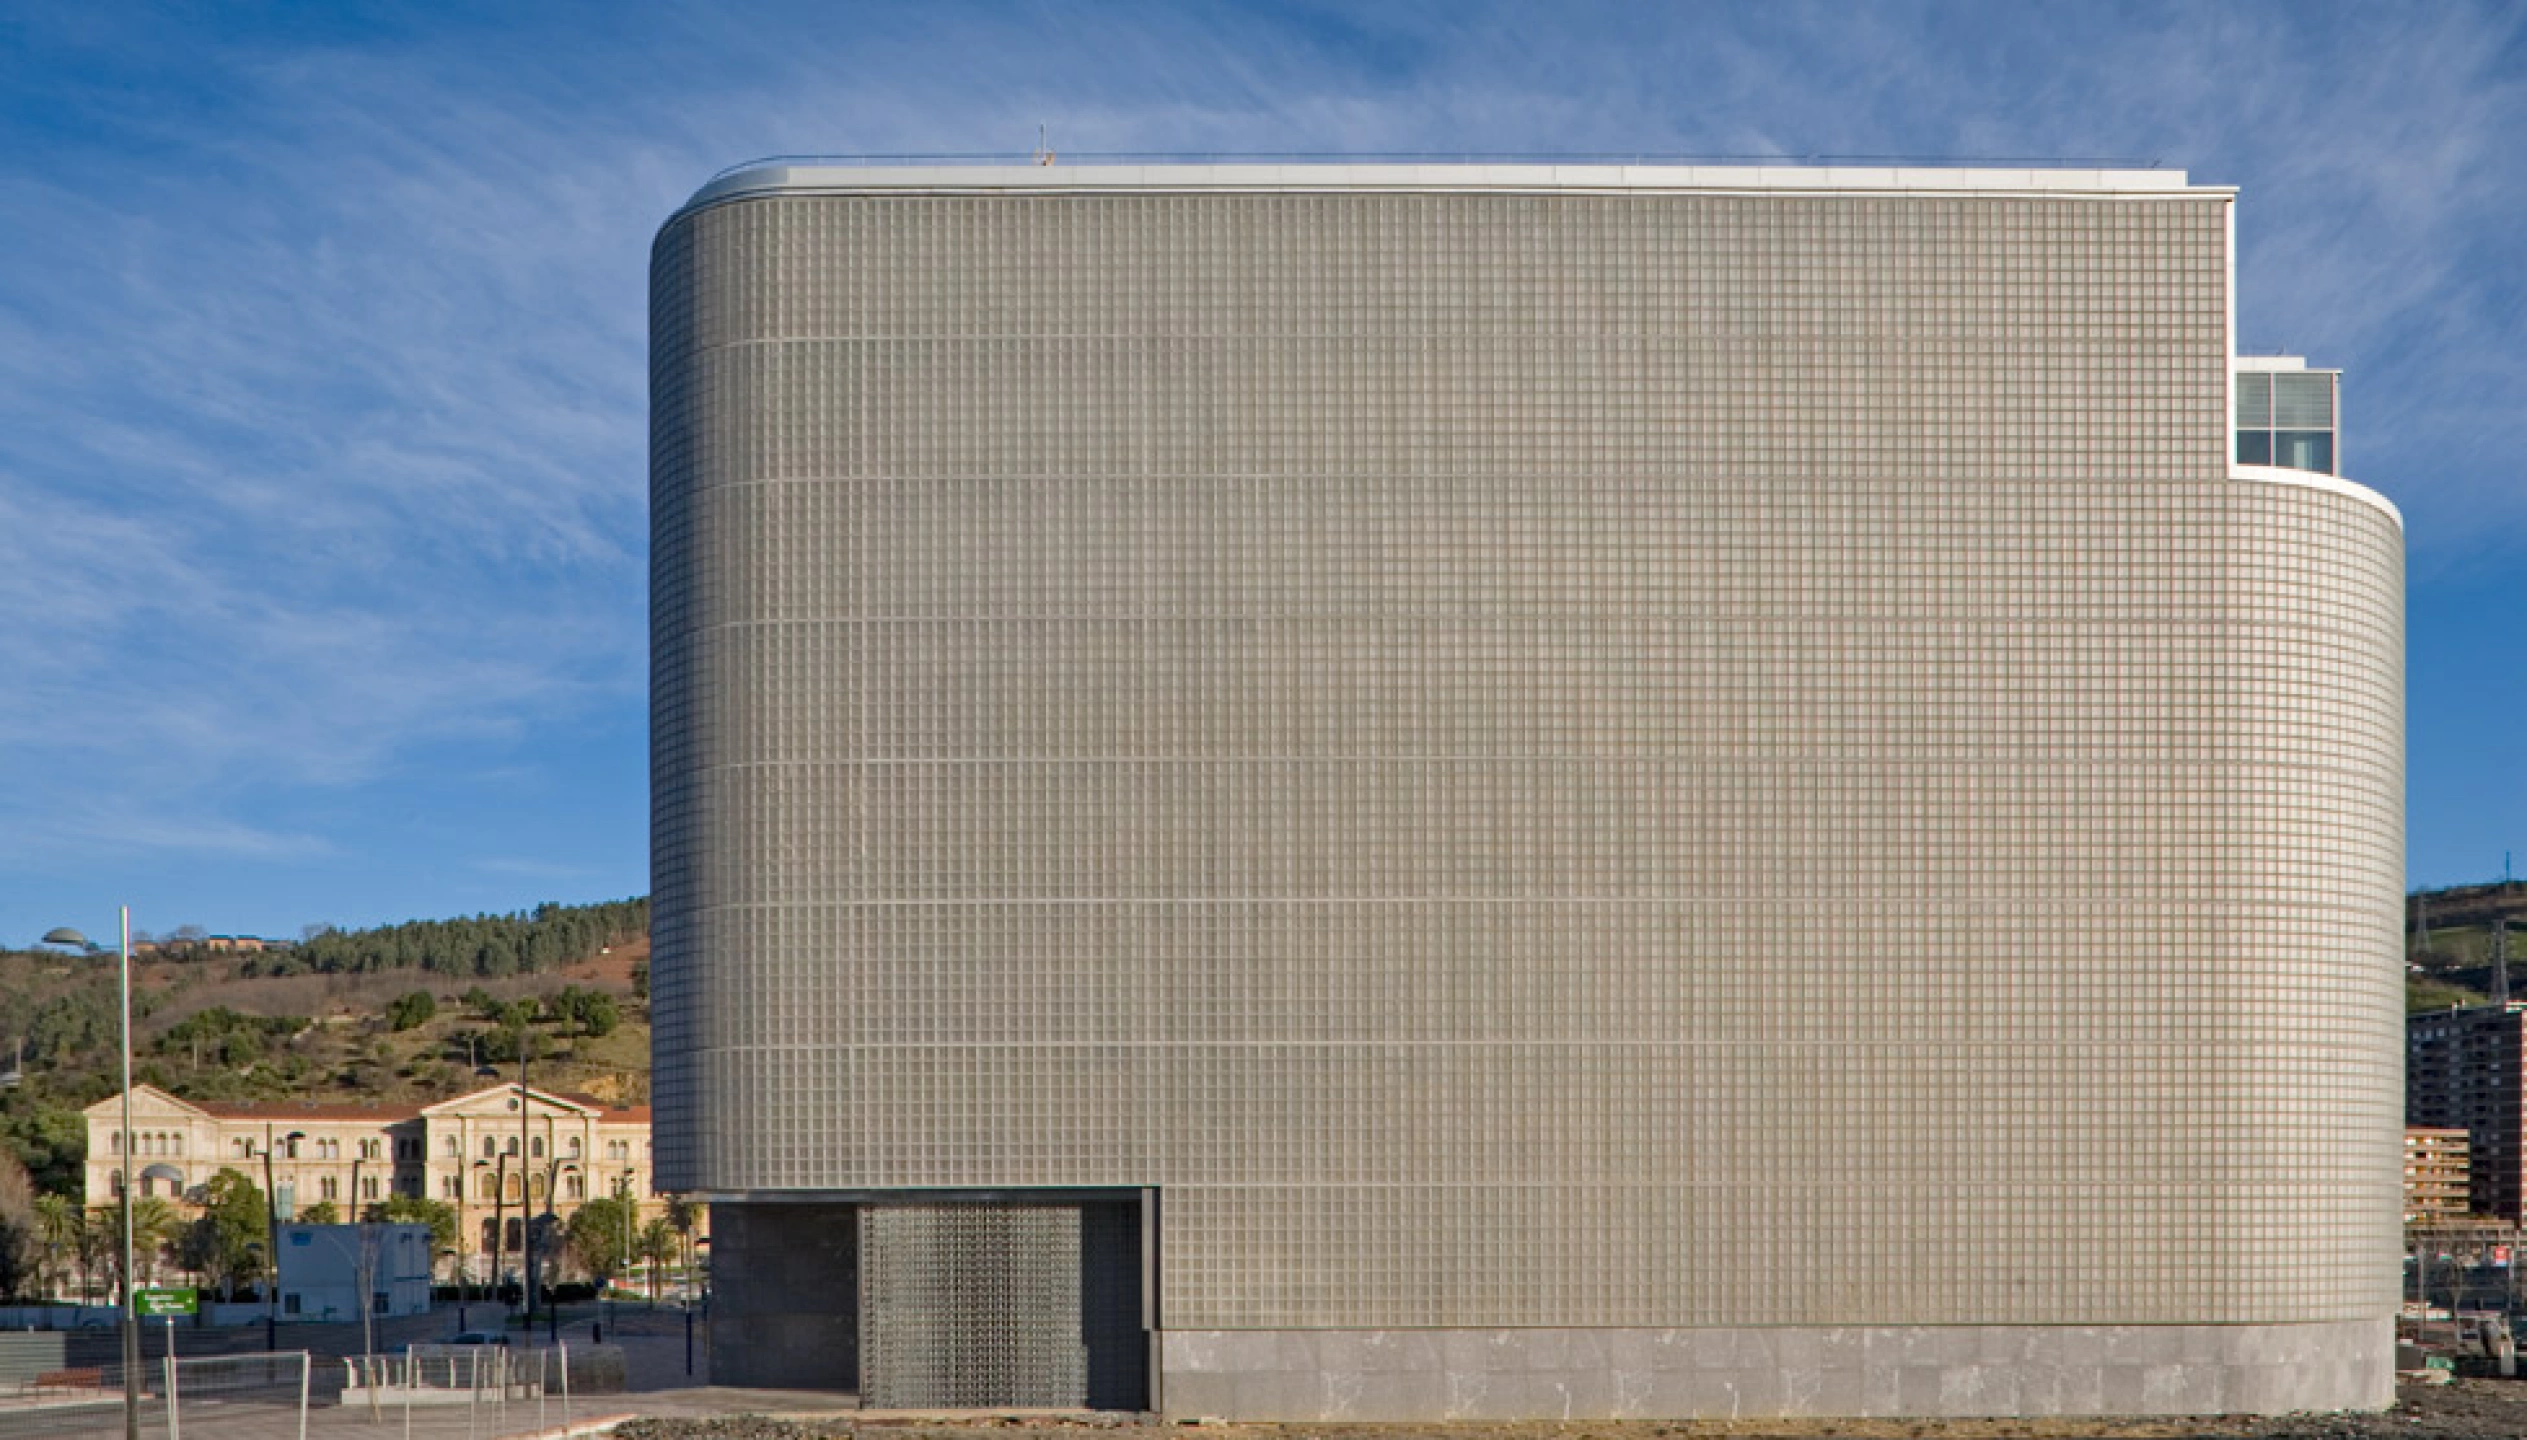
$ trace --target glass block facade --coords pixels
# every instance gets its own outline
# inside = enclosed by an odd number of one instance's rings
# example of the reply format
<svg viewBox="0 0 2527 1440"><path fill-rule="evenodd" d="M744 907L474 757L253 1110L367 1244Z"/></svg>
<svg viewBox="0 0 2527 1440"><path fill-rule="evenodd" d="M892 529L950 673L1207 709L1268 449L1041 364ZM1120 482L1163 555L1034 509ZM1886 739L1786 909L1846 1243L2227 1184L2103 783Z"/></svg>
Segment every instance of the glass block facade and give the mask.
<svg viewBox="0 0 2527 1440"><path fill-rule="evenodd" d="M2354 1358L2342 1404L2381 1400L2401 1215L2402 537L2391 507L2353 486L2232 478L2229 192L2175 184L1634 173L1237 170L773 171L705 192L659 234L653 266L655 1077L659 1183L741 1206L962 1192L1154 1192L1151 1311L1167 1408L1218 1414L1440 1413L1418 1388L1364 1407L1329 1336L1627 1336L2007 1335L2060 1326L2313 1336ZM1594 1350L1613 1414L1696 1409ZM2265 1374L2160 1403L2264 1409ZM1921 1409L1859 1375L1843 1414ZM1448 1413L1530 1413L1510 1389ZM1439 1343L1393 1370L1454 1374Z"/></svg>

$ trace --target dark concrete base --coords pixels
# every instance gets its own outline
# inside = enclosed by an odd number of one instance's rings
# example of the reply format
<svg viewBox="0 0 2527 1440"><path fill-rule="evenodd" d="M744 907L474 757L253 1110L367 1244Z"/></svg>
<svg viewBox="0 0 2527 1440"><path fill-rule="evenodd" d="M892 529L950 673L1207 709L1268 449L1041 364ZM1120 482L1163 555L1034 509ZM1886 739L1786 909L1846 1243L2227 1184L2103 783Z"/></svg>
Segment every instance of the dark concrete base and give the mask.
<svg viewBox="0 0 2527 1440"><path fill-rule="evenodd" d="M838 1204L722 1204L713 1206L711 1372L714 1384L752 1388L856 1391L860 1388L858 1320L858 1235L856 1207Z"/></svg>
<svg viewBox="0 0 2527 1440"><path fill-rule="evenodd" d="M1142 1315L1142 1231L1138 1201L1082 1197L1020 1201L902 1194L845 1202L720 1202L714 1205L710 1353L713 1383L728 1387L861 1393L873 1404L1025 1406L1141 1410L1148 1404L1149 1337Z"/></svg>
<svg viewBox="0 0 2527 1440"><path fill-rule="evenodd" d="M1916 1327L1629 1330L1170 1331L1162 1337L1163 1403L1168 1415L1256 1420L1586 1419L1790 1416L1897 1417L2270 1414L2304 1410L2379 1409L2393 1402L2392 1320L2293 1325Z"/></svg>

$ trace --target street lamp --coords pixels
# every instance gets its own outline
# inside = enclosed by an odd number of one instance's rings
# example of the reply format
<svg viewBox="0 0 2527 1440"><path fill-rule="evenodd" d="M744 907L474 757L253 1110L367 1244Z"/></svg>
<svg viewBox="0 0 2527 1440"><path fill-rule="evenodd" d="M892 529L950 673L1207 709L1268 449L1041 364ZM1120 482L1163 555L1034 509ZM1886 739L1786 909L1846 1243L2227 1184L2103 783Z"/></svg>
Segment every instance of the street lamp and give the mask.
<svg viewBox="0 0 2527 1440"><path fill-rule="evenodd" d="M633 1266L634 1224L637 1214L637 1203L634 1197L634 1171L626 1167L616 1184L616 1195L622 1212L623 1238L624 1276L627 1283Z"/></svg>
<svg viewBox="0 0 2527 1440"><path fill-rule="evenodd" d="M132 1088L131 955L129 907L120 907L120 953L119 978L121 1054L121 1134L116 1156L123 1182L118 1186L122 1243L122 1292L119 1301L124 1373L126 1440L139 1440L139 1382L140 1354L138 1338L134 1230L132 1197L134 1145L131 1103ZM61 926L45 933L44 944L75 946L91 954L96 947L77 929Z"/></svg>
<svg viewBox="0 0 2527 1440"><path fill-rule="evenodd" d="M277 1351L277 1324L279 1257L277 1231L277 1187L274 1175L274 1141L271 1125L267 1122L261 1154L266 1174L267 1249L271 1272L267 1282L267 1351ZM304 1132L292 1131L281 1137L282 1143L294 1144L306 1137Z"/></svg>
<svg viewBox="0 0 2527 1440"><path fill-rule="evenodd" d="M527 1341L531 1344L537 1289L536 1230L532 1209L530 1153L530 1119L534 1101L528 1083L531 1032L521 1029L519 1036L519 1057L518 1106L520 1125L517 1152L521 1161L522 1287L525 1309L524 1329Z"/></svg>
<svg viewBox="0 0 2527 1440"><path fill-rule="evenodd" d="M555 1197L557 1193L558 1176L566 1170L575 1174L579 1172L579 1165L563 1158L552 1136L548 1133L548 1148L552 1152L546 1170L547 1183L544 1193L544 1214L529 1226L539 1222L550 1229L555 1223ZM559 1304L548 1307L548 1336L558 1344L558 1322Z"/></svg>
<svg viewBox="0 0 2527 1440"><path fill-rule="evenodd" d="M505 1249L505 1234L502 1227L505 1192L506 1154L498 1154L496 1166L480 1160L473 1162L473 1170L477 1173L485 1169L493 1169L495 1182L494 1224L489 1254L490 1268L489 1280L497 1302L502 1259ZM524 1209L524 1201L522 1196L522 1214Z"/></svg>
<svg viewBox="0 0 2527 1440"><path fill-rule="evenodd" d="M355 1242L358 1248L354 1269L358 1281L355 1294L362 1313L364 1358L373 1360L375 1354L373 1330L373 1260L369 1246L369 1233L363 1212L359 1185L361 1168L366 1158L365 1154L355 1154L350 1175L351 1219L355 1227Z"/></svg>

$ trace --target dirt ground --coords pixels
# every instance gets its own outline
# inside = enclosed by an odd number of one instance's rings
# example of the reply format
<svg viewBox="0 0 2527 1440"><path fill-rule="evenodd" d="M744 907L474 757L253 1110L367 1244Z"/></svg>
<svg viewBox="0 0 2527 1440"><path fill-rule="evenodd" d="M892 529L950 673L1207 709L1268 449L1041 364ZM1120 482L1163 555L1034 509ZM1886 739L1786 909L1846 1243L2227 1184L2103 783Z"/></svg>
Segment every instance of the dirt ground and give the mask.
<svg viewBox="0 0 2527 1440"><path fill-rule="evenodd" d="M703 1419L638 1419L612 1432L623 1440L999 1440L2199 1440L2520 1440L2527 1435L2527 1380L2460 1379L2446 1386L2405 1386L2394 1409L2376 1414L2328 1414L2265 1418L1925 1421L1916 1420L1642 1421L1459 1425L1223 1424L1183 1425L1140 1422L1130 1417L1102 1420L971 1417L912 1419L855 1416L779 1417L742 1415Z"/></svg>

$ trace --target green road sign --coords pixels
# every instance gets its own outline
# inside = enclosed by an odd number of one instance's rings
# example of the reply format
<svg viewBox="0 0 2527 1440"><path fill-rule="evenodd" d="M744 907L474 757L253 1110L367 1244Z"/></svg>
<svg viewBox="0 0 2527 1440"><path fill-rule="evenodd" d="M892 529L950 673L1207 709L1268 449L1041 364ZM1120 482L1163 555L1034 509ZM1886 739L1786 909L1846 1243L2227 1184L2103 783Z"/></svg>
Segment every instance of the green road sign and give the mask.
<svg viewBox="0 0 2527 1440"><path fill-rule="evenodd" d="M198 1290L190 1288L178 1289L142 1289L136 1292L138 1317L157 1318L195 1315L198 1308Z"/></svg>

